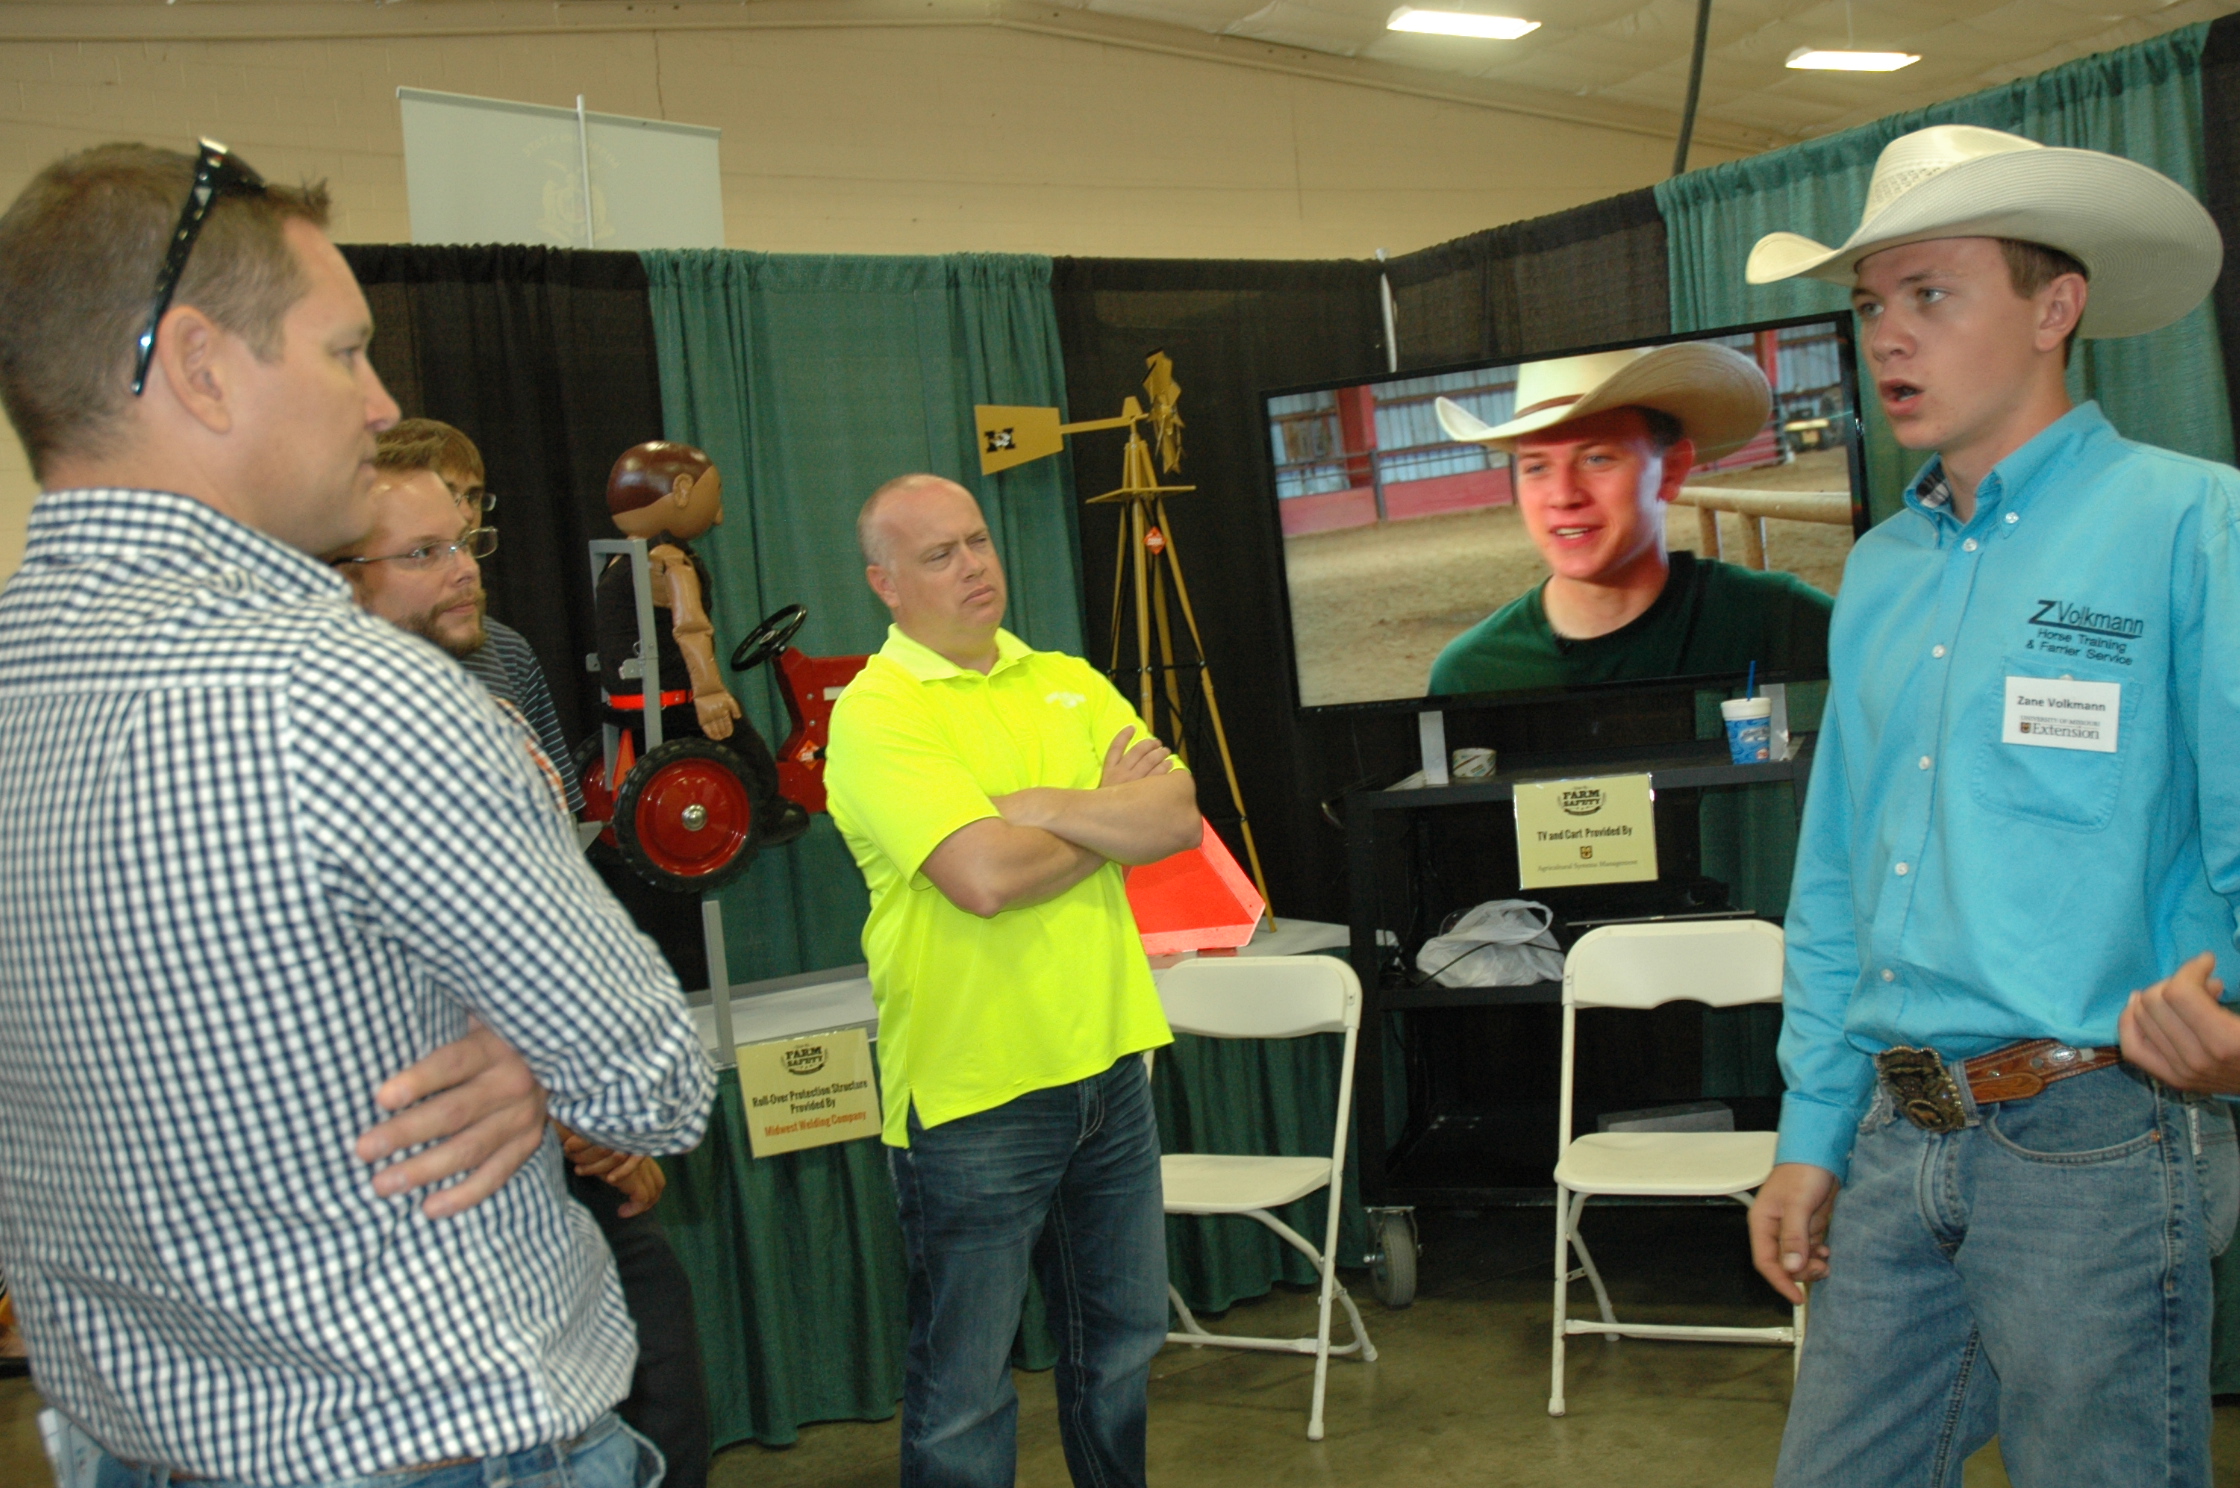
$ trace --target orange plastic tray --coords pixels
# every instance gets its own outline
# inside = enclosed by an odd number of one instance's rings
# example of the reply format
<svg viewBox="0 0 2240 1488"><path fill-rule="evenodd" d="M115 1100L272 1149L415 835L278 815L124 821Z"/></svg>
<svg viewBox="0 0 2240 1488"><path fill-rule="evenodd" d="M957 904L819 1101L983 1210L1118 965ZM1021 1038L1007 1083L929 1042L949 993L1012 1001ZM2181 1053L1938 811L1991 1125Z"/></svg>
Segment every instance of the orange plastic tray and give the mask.
<svg viewBox="0 0 2240 1488"><path fill-rule="evenodd" d="M1125 886L1147 956L1239 949L1249 942L1265 910L1265 901L1212 827L1205 825L1199 846L1154 863L1129 869Z"/></svg>

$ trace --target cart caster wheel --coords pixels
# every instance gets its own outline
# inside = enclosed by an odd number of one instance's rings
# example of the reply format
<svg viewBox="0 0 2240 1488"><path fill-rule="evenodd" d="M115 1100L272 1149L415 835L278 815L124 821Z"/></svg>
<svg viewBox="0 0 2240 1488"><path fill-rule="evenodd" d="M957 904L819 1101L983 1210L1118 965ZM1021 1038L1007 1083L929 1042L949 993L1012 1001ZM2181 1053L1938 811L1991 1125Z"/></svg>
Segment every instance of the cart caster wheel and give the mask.
<svg viewBox="0 0 2240 1488"><path fill-rule="evenodd" d="M1400 1310L1411 1306L1416 1296L1418 1247L1412 1214L1404 1209L1372 1213L1373 1236L1378 1246L1369 1263L1373 1293L1387 1309Z"/></svg>

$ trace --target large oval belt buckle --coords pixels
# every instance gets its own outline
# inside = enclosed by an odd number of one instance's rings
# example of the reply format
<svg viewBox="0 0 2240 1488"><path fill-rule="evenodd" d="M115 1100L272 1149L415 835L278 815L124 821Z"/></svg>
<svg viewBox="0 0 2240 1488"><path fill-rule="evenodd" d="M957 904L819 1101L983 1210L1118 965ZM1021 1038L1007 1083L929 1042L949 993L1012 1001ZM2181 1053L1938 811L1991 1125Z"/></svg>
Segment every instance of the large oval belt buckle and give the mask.
<svg viewBox="0 0 2240 1488"><path fill-rule="evenodd" d="M1941 1057L1932 1049L1896 1046L1876 1056L1877 1070L1890 1090L1897 1109L1916 1127L1936 1134L1962 1129L1966 1123L1965 1107L1957 1085Z"/></svg>

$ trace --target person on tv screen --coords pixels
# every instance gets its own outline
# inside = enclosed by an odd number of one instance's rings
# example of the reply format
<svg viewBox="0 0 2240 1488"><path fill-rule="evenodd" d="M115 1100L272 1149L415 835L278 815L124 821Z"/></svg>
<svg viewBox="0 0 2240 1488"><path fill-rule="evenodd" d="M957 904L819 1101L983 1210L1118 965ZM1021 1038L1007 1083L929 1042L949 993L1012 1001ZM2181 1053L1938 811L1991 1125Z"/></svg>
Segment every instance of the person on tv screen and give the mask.
<svg viewBox="0 0 2240 1488"><path fill-rule="evenodd" d="M1665 515L1692 467L1743 446L1765 426L1771 411L1771 391L1757 364L1729 347L1685 342L1528 363L1519 370L1515 419L1489 427L1448 398L1435 404L1442 427L1456 440L1493 444L1511 454L1519 515L1550 572L1546 580L1449 642L1431 667L1428 693L1451 695L1562 687L1586 683L1745 671L1822 673L1832 598L1793 576L1743 567L1667 549Z"/></svg>

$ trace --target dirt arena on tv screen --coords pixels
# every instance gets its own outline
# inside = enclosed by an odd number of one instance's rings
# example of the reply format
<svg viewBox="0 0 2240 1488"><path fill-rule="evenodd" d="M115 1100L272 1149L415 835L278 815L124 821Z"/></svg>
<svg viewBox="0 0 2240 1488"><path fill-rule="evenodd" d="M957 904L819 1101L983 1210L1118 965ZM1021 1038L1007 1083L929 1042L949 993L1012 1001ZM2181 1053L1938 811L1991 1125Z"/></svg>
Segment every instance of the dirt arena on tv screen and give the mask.
<svg viewBox="0 0 2240 1488"><path fill-rule="evenodd" d="M1515 368L1498 366L1268 399L1300 701L1306 707L1417 699L1429 695L1432 664L1452 641L1539 587L1551 572L1520 513L1507 456L1491 446L1452 441L1435 419L1433 399L1447 396L1490 425L1514 418ZM1749 444L1689 473L1678 499L1662 509L1667 550L1789 576L1833 598L1854 536L1849 402L1836 358L1848 350L1827 327L1814 325L1715 338L1765 363L1775 395L1773 416Z"/></svg>

